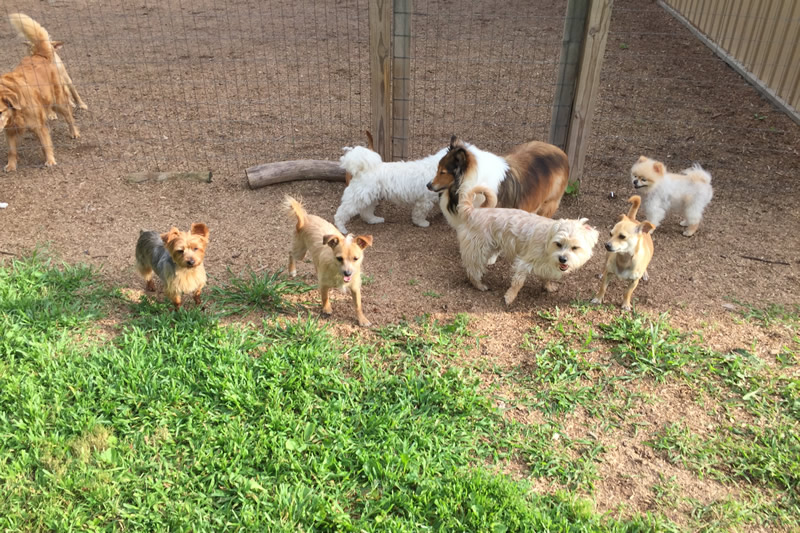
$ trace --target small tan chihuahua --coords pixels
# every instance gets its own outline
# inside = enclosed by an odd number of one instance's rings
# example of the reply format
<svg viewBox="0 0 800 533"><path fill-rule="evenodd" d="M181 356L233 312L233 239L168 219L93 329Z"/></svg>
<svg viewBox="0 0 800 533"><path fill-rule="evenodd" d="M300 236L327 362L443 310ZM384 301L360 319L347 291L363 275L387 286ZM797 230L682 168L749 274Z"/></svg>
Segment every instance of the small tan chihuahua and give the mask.
<svg viewBox="0 0 800 533"><path fill-rule="evenodd" d="M293 278L296 274L296 261L302 260L309 251L317 273L322 303L322 314L329 315L333 312L329 297L330 288L348 289L351 294L360 327L372 325L362 311L361 298L361 266L364 248L372 245L372 235L354 236L350 234L343 236L334 225L317 216L308 214L300 203L292 197L286 196L284 203L290 215L295 217L297 221L293 245L289 260L289 273Z"/></svg>
<svg viewBox="0 0 800 533"><path fill-rule="evenodd" d="M632 294L641 279L648 280L647 268L653 256L654 248L651 234L656 227L649 221L637 222L636 216L641 203L641 196L635 195L628 199L631 207L627 215L622 214L619 221L611 231L611 239L604 244L608 254L600 291L591 303L602 303L612 275L628 282L622 306L623 310L630 311Z"/></svg>

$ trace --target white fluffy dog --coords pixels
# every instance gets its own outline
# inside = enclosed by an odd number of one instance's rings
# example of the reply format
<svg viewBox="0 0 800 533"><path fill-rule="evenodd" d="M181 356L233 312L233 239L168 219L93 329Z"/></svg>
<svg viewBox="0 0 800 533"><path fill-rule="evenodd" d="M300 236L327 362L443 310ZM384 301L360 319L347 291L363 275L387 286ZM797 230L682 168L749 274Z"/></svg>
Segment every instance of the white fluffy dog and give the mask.
<svg viewBox="0 0 800 533"><path fill-rule="evenodd" d="M686 227L683 236L692 236L697 231L705 208L712 199L711 175L698 164L684 170L679 174L667 172L665 165L661 162L641 156L631 168L631 177L634 188L643 189L646 194L645 210L647 219L657 228L671 207L683 208L684 218L679 225Z"/></svg>
<svg viewBox="0 0 800 533"><path fill-rule="evenodd" d="M427 214L438 201L438 194L427 189L426 185L434 178L439 161L447 152L446 148L435 154L420 160L404 162L384 162L378 153L367 147L344 147L345 153L340 159L340 166L352 176L343 194L340 205L334 217L335 225L343 234L347 234L346 223L358 213L365 222L370 224L383 223L384 219L375 215L374 210L380 201L387 200L400 205L412 205L412 220L415 225L428 228Z"/></svg>
<svg viewBox="0 0 800 533"><path fill-rule="evenodd" d="M478 289L484 291L489 289L482 281L489 258L499 253L512 263L513 275L511 285L504 296L507 306L513 302L530 272L545 281L545 288L549 293L556 289L554 282L560 280L565 273L578 269L590 259L599 237L598 231L587 224L587 219L573 220L564 219L554 220L518 209L486 207L473 207L476 194L482 194L486 199L484 206L497 205L496 195L485 187L479 186L472 189L462 198L458 208L462 221L456 229L463 264L470 282Z"/></svg>

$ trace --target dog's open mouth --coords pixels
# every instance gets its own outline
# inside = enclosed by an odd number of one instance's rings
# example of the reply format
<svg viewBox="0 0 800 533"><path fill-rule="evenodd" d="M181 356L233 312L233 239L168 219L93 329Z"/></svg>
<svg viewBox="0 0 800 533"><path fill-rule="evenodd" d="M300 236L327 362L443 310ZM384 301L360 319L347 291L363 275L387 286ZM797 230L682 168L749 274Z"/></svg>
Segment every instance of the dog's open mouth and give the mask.
<svg viewBox="0 0 800 533"><path fill-rule="evenodd" d="M559 264L559 268L561 271L565 271L569 269L569 265L567 264Z"/></svg>
<svg viewBox="0 0 800 533"><path fill-rule="evenodd" d="M350 281L352 276L347 275L343 275L343 278L344 282L348 282Z"/></svg>

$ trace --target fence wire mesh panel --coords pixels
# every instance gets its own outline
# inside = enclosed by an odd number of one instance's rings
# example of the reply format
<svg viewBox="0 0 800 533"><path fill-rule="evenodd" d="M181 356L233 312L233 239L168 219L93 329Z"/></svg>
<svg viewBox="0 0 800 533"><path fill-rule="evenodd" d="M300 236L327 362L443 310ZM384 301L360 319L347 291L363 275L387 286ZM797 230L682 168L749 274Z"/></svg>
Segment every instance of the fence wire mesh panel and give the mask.
<svg viewBox="0 0 800 533"><path fill-rule="evenodd" d="M629 168L643 154L665 161L669 170L677 172L697 162L712 172L716 184L726 183L744 192L750 188L752 175L768 172L779 178L798 178L798 127L781 111L760 95L754 87L732 69L657 3L634 0L616 0L613 11L587 160L587 179L591 182L593 175L617 175L621 188L629 185ZM776 180L772 185L790 187L789 180ZM727 17L726 11L717 11L710 16Z"/></svg>
<svg viewBox="0 0 800 533"><path fill-rule="evenodd" d="M368 35L367 0L345 0L334 2L300 2L273 0L55 0L50 2L30 1L4 2L0 24L0 65L8 72L27 51L7 21L9 13L24 12L46 27L52 39L67 43L59 51L76 86L90 109L75 112L83 137L76 141L69 139L64 121L51 122L56 155L60 164L76 158L84 165L113 166L120 171L206 169L238 173L250 166L271 160L338 157L341 147L361 138L369 119ZM41 152L36 141L20 142L20 164L41 163Z"/></svg>
<svg viewBox="0 0 800 533"><path fill-rule="evenodd" d="M547 141L557 77L566 6L566 0L452 2L445 0L411 1L410 79L408 83L408 133L406 157L415 158L430 154L445 145L453 133L486 150L502 152L514 145L530 140Z"/></svg>

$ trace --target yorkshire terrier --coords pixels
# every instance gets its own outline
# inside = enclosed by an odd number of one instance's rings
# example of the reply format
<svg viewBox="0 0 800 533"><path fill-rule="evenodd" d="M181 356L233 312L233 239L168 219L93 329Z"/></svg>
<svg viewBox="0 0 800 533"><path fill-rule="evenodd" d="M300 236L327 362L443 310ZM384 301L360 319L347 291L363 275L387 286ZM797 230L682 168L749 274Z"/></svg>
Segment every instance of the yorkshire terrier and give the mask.
<svg viewBox="0 0 800 533"><path fill-rule="evenodd" d="M201 304L201 292L207 281L203 260L209 240L209 229L204 223L193 223L189 232L183 232L174 227L164 234L153 231L141 231L136 247L136 268L146 282L146 290L155 292L154 273L161 279L165 287L165 295L174 305L176 311L180 308L182 295L191 293L197 306Z"/></svg>
<svg viewBox="0 0 800 533"><path fill-rule="evenodd" d="M363 313L361 301L361 267L365 248L372 245L373 240L371 235L342 235L334 225L317 216L308 214L300 203L287 195L284 203L291 217L296 219L296 224L292 250L289 259L289 273L293 278L296 274L296 261L302 260L309 251L317 274L322 302L322 315L331 315L332 307L329 298L329 291L333 288L347 289L351 293L359 325L364 327L372 325Z"/></svg>

